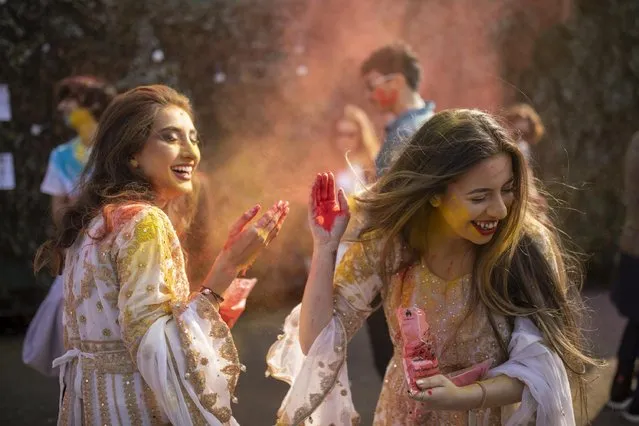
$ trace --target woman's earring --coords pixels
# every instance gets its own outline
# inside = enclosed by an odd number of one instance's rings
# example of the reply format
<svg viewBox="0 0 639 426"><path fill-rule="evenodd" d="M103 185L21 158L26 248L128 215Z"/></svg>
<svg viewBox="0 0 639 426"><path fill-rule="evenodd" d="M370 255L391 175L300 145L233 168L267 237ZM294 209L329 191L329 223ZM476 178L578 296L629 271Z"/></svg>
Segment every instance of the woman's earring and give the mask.
<svg viewBox="0 0 639 426"><path fill-rule="evenodd" d="M130 162L131 166L136 169L139 167L139 164L137 160L133 159L131 159Z"/></svg>
<svg viewBox="0 0 639 426"><path fill-rule="evenodd" d="M435 196L430 199L430 204L434 207L436 208L440 206L441 202L440 197L436 196Z"/></svg>

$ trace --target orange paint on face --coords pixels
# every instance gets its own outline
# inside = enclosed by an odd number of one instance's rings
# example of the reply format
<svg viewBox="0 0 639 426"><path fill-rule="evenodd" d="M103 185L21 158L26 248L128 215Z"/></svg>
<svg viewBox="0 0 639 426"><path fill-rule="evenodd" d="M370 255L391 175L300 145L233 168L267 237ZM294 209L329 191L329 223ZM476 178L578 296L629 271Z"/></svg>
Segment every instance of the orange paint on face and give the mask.
<svg viewBox="0 0 639 426"><path fill-rule="evenodd" d="M377 87L373 93L372 97L379 106L381 108L384 110L388 110L392 108L397 102L398 96L398 92L394 89L387 91L381 88L382 87Z"/></svg>

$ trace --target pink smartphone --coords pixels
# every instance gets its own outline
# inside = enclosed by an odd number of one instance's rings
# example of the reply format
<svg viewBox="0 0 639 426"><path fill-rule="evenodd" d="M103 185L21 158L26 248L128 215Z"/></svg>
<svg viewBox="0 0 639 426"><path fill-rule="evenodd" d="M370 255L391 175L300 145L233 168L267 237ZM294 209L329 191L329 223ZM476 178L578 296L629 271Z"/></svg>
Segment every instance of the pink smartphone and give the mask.
<svg viewBox="0 0 639 426"><path fill-rule="evenodd" d="M436 343L430 332L430 328L426 319L425 314L422 309L415 307L405 308L399 307L396 312L401 334L403 363L406 380L410 389L415 391L419 390L416 384L417 380L425 377L429 377L440 373L438 368L439 364L436 355ZM465 386L480 380L492 366L493 360L489 359L469 367L446 375L457 387Z"/></svg>
<svg viewBox="0 0 639 426"><path fill-rule="evenodd" d="M482 362L465 369L456 371L447 375L447 376L456 386L460 387L464 386L469 385L476 382L482 378L489 370L493 363L493 359L488 359Z"/></svg>
<svg viewBox="0 0 639 426"><path fill-rule="evenodd" d="M396 311L402 342L402 360L406 381L411 391L420 391L416 383L419 379L439 374L439 363L436 356L436 342L431 333L424 311L416 307L400 307ZM447 377L457 386L465 386L475 382L485 375L494 360L489 359L471 367L448 374ZM418 403L411 415L415 420L428 411Z"/></svg>
<svg viewBox="0 0 639 426"><path fill-rule="evenodd" d="M414 307L405 308L399 307L396 312L400 330L402 343L402 359L406 380L410 389L414 391L420 391L415 382L419 379L439 374L438 361L436 357L436 349L435 342L430 333L430 328L426 320L425 313L420 308Z"/></svg>

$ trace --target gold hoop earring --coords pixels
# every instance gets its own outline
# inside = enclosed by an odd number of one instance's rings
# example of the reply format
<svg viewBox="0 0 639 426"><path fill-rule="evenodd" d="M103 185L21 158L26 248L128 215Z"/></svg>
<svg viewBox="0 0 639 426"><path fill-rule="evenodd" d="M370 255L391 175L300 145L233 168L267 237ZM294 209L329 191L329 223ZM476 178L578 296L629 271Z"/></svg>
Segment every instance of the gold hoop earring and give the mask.
<svg viewBox="0 0 639 426"><path fill-rule="evenodd" d="M131 159L130 162L131 166L136 169L139 167L139 164L137 160L133 159Z"/></svg>
<svg viewBox="0 0 639 426"><path fill-rule="evenodd" d="M434 207L436 208L440 206L441 205L441 201L439 197L435 196L430 199L430 204Z"/></svg>

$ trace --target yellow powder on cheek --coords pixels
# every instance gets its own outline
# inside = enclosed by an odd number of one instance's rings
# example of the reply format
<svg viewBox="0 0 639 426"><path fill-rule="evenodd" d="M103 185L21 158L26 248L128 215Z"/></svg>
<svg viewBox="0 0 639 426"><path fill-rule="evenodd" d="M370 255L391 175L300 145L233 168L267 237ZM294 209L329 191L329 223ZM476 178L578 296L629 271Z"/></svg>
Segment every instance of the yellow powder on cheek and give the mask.
<svg viewBox="0 0 639 426"><path fill-rule="evenodd" d="M471 217L470 213L465 205L454 195L451 199L441 206L442 214L446 219L452 228L459 228L465 226L469 222Z"/></svg>

